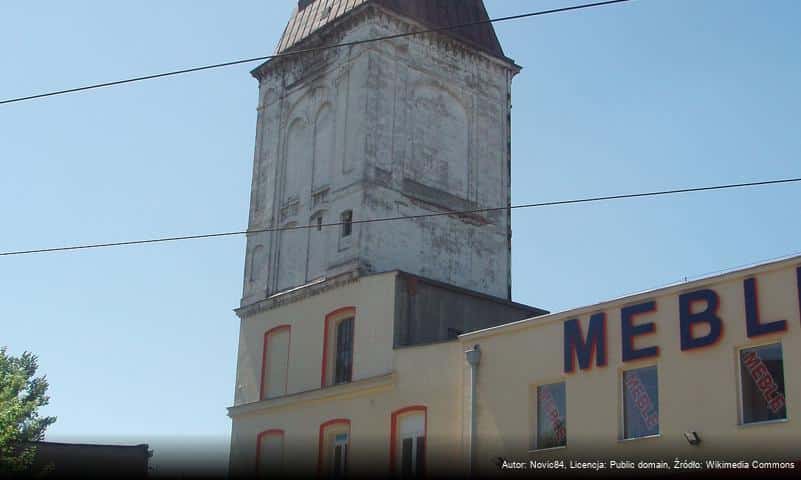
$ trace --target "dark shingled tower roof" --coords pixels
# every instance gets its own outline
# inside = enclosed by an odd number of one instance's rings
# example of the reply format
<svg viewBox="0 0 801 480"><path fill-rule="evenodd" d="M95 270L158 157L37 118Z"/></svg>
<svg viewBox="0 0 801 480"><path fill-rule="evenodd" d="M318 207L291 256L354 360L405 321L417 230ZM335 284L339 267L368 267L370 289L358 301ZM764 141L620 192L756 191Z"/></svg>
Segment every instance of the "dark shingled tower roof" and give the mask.
<svg viewBox="0 0 801 480"><path fill-rule="evenodd" d="M489 19L482 0L300 0L279 42L276 53L282 53L297 46L312 34L357 8L367 4L379 5L420 23L429 28L435 28L469 23ZM443 33L468 44L490 55L507 60L491 23L445 31Z"/></svg>

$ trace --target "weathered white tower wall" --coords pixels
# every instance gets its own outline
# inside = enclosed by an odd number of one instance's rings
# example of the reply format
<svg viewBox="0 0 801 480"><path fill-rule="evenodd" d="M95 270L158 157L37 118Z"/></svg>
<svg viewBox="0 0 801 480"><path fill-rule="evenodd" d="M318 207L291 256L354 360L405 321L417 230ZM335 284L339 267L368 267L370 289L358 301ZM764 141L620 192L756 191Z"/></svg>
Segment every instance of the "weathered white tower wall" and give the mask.
<svg viewBox="0 0 801 480"><path fill-rule="evenodd" d="M355 222L388 217L422 215L507 206L510 198L510 83L519 67L440 34L430 34L274 59L253 72L260 82L260 91L249 228L253 230L335 223L350 211ZM249 234L242 304L249 304L281 291L349 271L376 272L398 269L504 298L510 297L510 215L506 209L487 213L442 216L390 222L354 224L348 237L340 226ZM327 28L317 43L332 44L425 28L396 13L371 5Z"/></svg>

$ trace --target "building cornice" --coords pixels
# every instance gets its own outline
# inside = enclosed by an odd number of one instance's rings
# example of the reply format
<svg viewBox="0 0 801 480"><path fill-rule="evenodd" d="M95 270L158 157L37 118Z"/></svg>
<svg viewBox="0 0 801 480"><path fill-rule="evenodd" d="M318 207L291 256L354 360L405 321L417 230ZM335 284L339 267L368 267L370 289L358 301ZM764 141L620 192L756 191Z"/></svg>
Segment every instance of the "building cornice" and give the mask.
<svg viewBox="0 0 801 480"><path fill-rule="evenodd" d="M390 389L395 386L396 376L394 372L387 374L354 381L350 383L306 391L280 397L229 407L228 412L229 417L237 417L252 414L266 413L281 409L305 406L319 402L350 399Z"/></svg>
<svg viewBox="0 0 801 480"><path fill-rule="evenodd" d="M447 29L440 27L433 27L394 10L379 4L370 4L369 7L375 9L376 13L383 14L387 19L391 19L407 27L409 32L418 31L424 31L429 32L413 35L420 37L429 36L435 39L436 44L443 45L456 46L465 52L478 56L498 66L509 69L517 73L523 69L512 59L505 56L500 56L489 53L482 47L465 38L455 37L449 34Z"/></svg>
<svg viewBox="0 0 801 480"><path fill-rule="evenodd" d="M375 17L392 20L409 32L418 31L424 31L428 32L413 36L432 38L435 44L451 47L456 47L467 53L471 54L499 67L512 71L513 75L519 73L523 68L512 59L505 56L501 57L488 53L482 48L466 39L454 37L448 34L447 30L433 28L386 7L370 3L365 3L317 30L285 51L276 53L274 57L269 59L255 68L250 72L253 77L259 80L263 79L269 70L273 69L285 59L294 59L310 50L323 47L327 40L336 43L341 43L347 31L359 23L370 18ZM318 52L322 54L333 49L329 45Z"/></svg>
<svg viewBox="0 0 801 480"><path fill-rule="evenodd" d="M242 306L233 310L239 318L244 318L285 305L297 302L312 296L318 295L327 291L356 282L363 274L357 269L332 277L319 279L306 284L273 294L267 298L247 305Z"/></svg>
<svg viewBox="0 0 801 480"><path fill-rule="evenodd" d="M632 304L660 296L683 293L694 290L700 287L723 282L743 279L754 275L767 273L792 266L801 266L801 256L793 256L778 260L730 270L716 275L712 275L690 281L677 283L654 289L638 292L593 304L523 320L463 334L458 336L459 340L464 344L497 335L508 334L519 331L586 315L623 305Z"/></svg>

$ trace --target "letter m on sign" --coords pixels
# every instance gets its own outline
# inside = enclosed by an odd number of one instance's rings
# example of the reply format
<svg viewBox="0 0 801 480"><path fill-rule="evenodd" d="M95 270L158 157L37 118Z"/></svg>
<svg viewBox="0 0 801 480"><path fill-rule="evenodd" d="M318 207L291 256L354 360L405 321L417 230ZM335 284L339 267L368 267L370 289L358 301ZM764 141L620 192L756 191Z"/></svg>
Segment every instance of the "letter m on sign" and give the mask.
<svg viewBox="0 0 801 480"><path fill-rule="evenodd" d="M567 320L564 324L563 346L564 356L564 373L572 373L575 369L574 358L578 358L579 369L585 370L591 368L592 357L594 352L596 358L595 362L597 366L605 366L607 362L606 347L606 318L605 313L598 313L590 317L586 339L583 334L581 325L578 319Z"/></svg>

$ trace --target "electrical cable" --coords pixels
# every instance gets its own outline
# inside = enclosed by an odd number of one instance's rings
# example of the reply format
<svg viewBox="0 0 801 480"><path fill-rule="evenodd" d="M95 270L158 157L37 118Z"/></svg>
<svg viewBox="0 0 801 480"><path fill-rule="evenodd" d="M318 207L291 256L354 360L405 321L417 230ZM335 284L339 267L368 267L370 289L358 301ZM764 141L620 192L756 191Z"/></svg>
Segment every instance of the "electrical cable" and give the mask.
<svg viewBox="0 0 801 480"><path fill-rule="evenodd" d="M399 216L331 223L302 225L287 227L277 227L206 234L180 236L128 241L90 244L25 250L0 252L0 257L42 253L48 253L144 244L148 244L200 239L236 236L260 233L333 227L348 224L363 224L418 219L445 216L463 216L500 211L588 203L614 200L671 195L729 189L774 185L801 182L801 177L708 186L614 195L590 197L584 198L514 205L509 206L455 211L451 211L405 216Z"/></svg>
<svg viewBox="0 0 801 480"><path fill-rule="evenodd" d="M0 105L8 104L108 87L154 79L255 62L316 52L338 48L347 47L430 33L435 33L481 25L514 20L595 7L603 6L631 1L632 0L610 0L604 1L508 16L460 24L402 33L311 48L294 50L276 54L249 58L183 69L107 82L19 97L0 100Z"/></svg>

